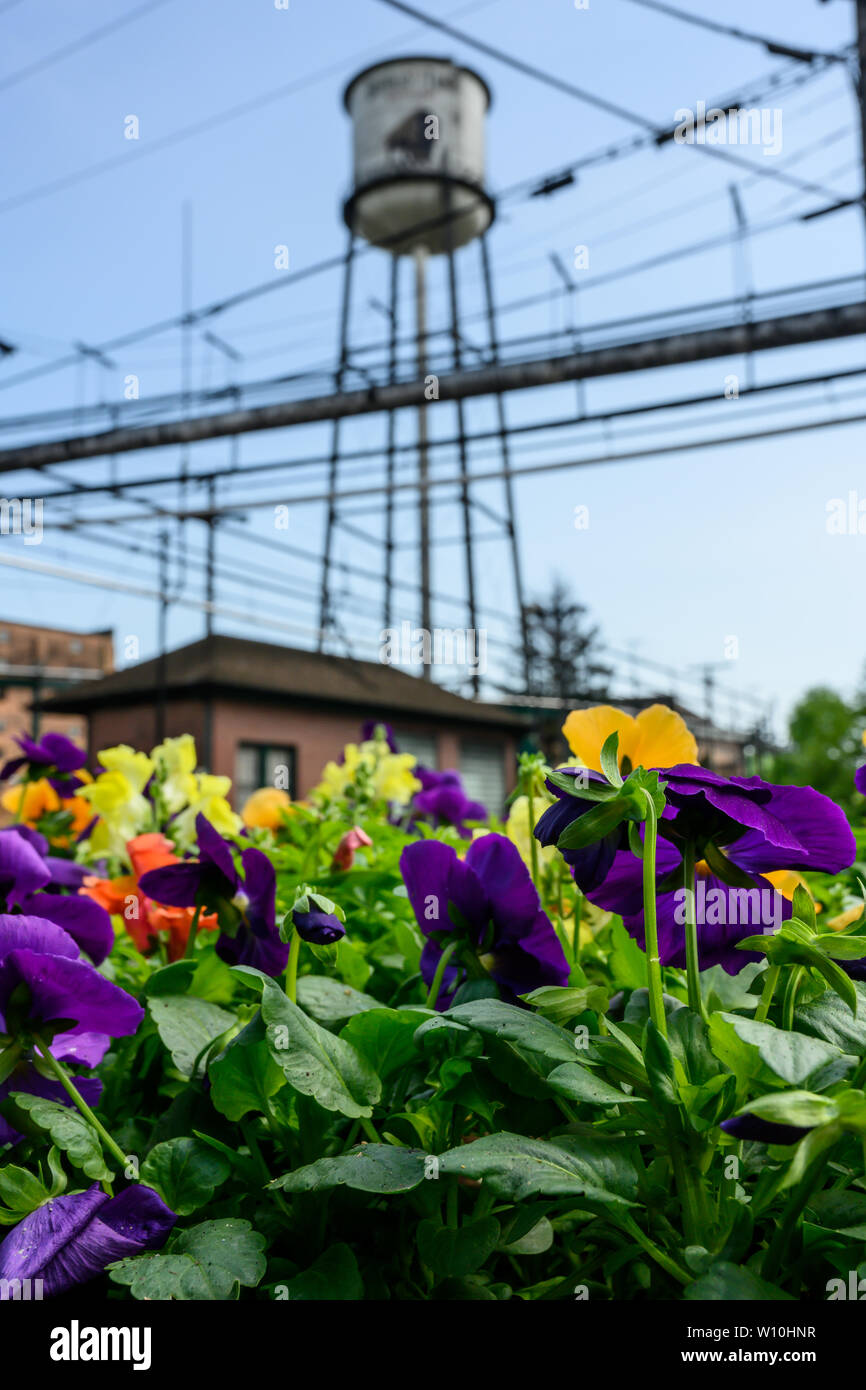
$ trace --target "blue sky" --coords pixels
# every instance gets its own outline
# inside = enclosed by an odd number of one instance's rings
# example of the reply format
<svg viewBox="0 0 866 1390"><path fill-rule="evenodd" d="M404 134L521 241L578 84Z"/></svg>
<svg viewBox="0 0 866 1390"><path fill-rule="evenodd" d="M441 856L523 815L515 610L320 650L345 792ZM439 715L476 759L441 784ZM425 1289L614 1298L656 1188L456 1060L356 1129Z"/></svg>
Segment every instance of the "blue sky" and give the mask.
<svg viewBox="0 0 866 1390"><path fill-rule="evenodd" d="M340 99L345 82L367 63L409 52L452 57L480 70L495 92L488 123L488 183L494 194L634 134L636 128L489 60L372 0L292 0L287 12L268 0L167 0L113 33L0 89L7 135L0 205L3 291L0 335L20 349L0 364L0 385L68 353L73 342L98 343L181 312L181 208L190 205L193 306L275 279L274 246L288 245L292 271L343 251L341 204L351 178L350 127ZM861 424L837 429L527 477L516 483L524 568L532 597L560 573L589 607L607 642L687 672L717 661L726 683L773 701L778 722L804 687L819 680L850 691L866 658L856 617L866 564L866 536L827 534L827 502L865 491ZM744 285L731 244L689 256L688 246L731 232L733 181L752 225L791 221L751 240L747 273L759 293L861 272L865 231L857 208L806 223L796 219L823 199L762 175L769 164L848 196L860 188L857 112L847 75L839 65L765 101L784 113L780 155L740 149L761 176L674 144L600 164L555 197L504 201L490 241L500 305L538 296L536 306L502 314L502 336L549 332L569 322L549 253L571 263L576 244L591 249L577 301L583 326L730 298ZM579 12L571 0L489 0L461 5L435 2L429 12L658 123L672 125L676 111L789 78L800 69L753 46L648 12L627 0L595 0ZM863 378L758 399L724 400L725 376L748 377L743 359L726 359L588 384L588 411L717 392L719 401L689 415L653 415L519 439L514 458L524 464L649 448L655 444L863 412ZM339 276L330 272L265 295L212 321L213 330L245 356L237 371L247 381L329 366L335 347ZM224 535L219 601L240 616L218 620L220 630L282 641L267 620L303 629L314 626L315 565L276 552L272 507L250 507L246 531L267 538L269 548ZM92 364L0 388L0 420L122 397L124 376L138 374L143 398L181 387L182 339L173 331L115 353L111 370ZM156 634L153 602L9 569L0 610L8 618L91 628L110 626L151 655ZM99 540L51 530L68 504L46 502L46 541L38 548L4 536L5 553L151 587L153 520L98 527ZM22 0L0 12L3 73L13 76L136 6L129 0ZM847 0L675 1L684 9L805 47L834 51L852 40L853 7ZM287 544L319 550L323 509L292 500L321 490L321 467L263 474L220 494L240 503L285 501L291 508ZM757 383L864 365L862 339L763 354L752 366ZM513 633L508 553L493 540L478 545L479 586L495 662ZM380 623L376 585L340 580L345 636L359 656L373 656ZM360 261L350 335L356 344L382 338L383 320L368 301L386 297L387 257L373 252ZM246 436L236 448L242 463L326 452L325 428ZM574 386L508 399L512 422L560 416L575 410ZM461 288L470 340L483 342L477 249L461 253ZM228 383L227 361L196 333L190 351L195 388ZM178 449L122 457L117 478L177 474ZM462 595L461 550L450 544L435 554L434 586ZM68 480L104 481L109 464L98 459L59 470L38 496ZM191 450L192 470L225 469L233 456L230 440ZM380 418L346 425L347 448L379 445L385 428ZM201 613L172 609L171 645L200 636ZM401 575L415 576L414 515L401 511ZM342 535L339 558L375 568L376 546ZM440 263L431 268L431 321L441 325L447 308ZM683 254L639 275L618 271L679 247ZM458 536L459 512L444 506L435 520L440 536ZM432 428L443 438L454 431L453 407L442 402ZM466 407L471 428L491 425L489 401ZM120 508L98 496L78 508L91 519ZM202 527L188 526L186 556L201 559ZM371 466L350 464L344 475L357 487L371 480ZM32 440L51 430L5 428L4 441ZM442 626L462 623L457 607L438 607L433 619ZM200 567L187 571L184 596L201 594ZM479 486L480 500L502 507L497 483ZM140 140L124 140L124 119L138 116ZM489 446L477 447L473 467L493 467ZM575 507L589 508L589 529L574 529ZM455 455L441 450L436 468L453 474ZM151 496L173 506L178 488L168 485ZM15 481L22 496L39 488L31 474ZM184 553L173 536L173 567L180 571ZM404 594L400 616L415 617ZM379 516L362 523L378 535Z"/></svg>

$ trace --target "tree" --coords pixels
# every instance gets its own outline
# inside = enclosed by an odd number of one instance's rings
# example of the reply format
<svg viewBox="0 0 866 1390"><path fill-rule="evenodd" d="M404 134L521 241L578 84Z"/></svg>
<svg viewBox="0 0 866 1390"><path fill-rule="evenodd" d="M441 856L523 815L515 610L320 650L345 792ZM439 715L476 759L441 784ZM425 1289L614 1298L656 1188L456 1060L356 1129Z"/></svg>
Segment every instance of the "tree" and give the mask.
<svg viewBox="0 0 866 1390"><path fill-rule="evenodd" d="M861 691L850 703L829 687L815 687L806 692L793 710L789 724L790 747L774 755L769 773L770 781L811 786L827 795L847 810L862 814L863 800L854 789L853 778L856 768L866 760L863 744L863 732L866 727L866 699Z"/></svg>
<svg viewBox="0 0 866 1390"><path fill-rule="evenodd" d="M566 706L583 701L596 702L606 699L612 670L597 659L600 647L598 627L587 624L588 609L575 598L561 579L555 578L549 596L528 606L525 611L528 652L528 694L534 697L553 697Z"/></svg>

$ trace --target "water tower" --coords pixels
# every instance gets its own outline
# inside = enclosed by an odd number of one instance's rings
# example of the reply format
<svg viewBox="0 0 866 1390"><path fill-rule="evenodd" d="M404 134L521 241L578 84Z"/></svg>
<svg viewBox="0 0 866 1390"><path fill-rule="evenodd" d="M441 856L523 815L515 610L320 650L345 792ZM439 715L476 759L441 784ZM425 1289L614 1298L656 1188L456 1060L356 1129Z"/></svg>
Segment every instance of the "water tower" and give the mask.
<svg viewBox="0 0 866 1390"><path fill-rule="evenodd" d="M348 85L343 98L353 126L353 187L342 209L349 234L344 270L337 390L355 365L348 340L354 256L359 239L383 250L390 257L389 380L395 380L399 365L400 265L408 261L413 269L415 358L410 373L421 382L428 377L427 264L430 257L446 256L451 350L447 368L459 371L464 365L465 337L461 330L457 251L475 241L480 248L488 337L485 359L496 360L498 345L489 256L486 234L496 215L493 200L485 189L485 120L492 96L480 75L443 57L407 57L381 62L362 71ZM430 492L428 485L428 401L417 410L418 518L421 628L432 630ZM478 629L468 453L463 401L455 400L466 571L467 627ZM394 543L393 495L395 451L394 411L388 416L384 559L384 628L391 627ZM339 421L334 424L319 626L324 634L332 622L330 574L334 527L339 523L335 501L339 467ZM504 408L501 396L497 396L498 430L506 488L504 531L511 544L516 604L522 625L524 609Z"/></svg>

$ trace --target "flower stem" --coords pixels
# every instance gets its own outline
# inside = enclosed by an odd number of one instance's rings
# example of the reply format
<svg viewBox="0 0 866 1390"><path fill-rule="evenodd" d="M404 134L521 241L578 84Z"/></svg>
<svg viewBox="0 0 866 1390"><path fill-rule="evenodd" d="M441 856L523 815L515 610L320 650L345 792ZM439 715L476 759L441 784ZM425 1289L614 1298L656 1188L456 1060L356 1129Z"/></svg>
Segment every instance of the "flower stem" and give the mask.
<svg viewBox="0 0 866 1390"><path fill-rule="evenodd" d="M531 866L531 877L537 890L539 886L538 844L534 832L535 823L534 810L534 799L532 789L532 777L530 776L527 787L528 816Z"/></svg>
<svg viewBox="0 0 866 1390"><path fill-rule="evenodd" d="M693 1276L681 1267L668 1255L663 1251L645 1234L631 1217L624 1215L617 1217L617 1223L632 1236L633 1240L651 1256L666 1272L683 1285L687 1285L693 1282Z"/></svg>
<svg viewBox="0 0 866 1390"><path fill-rule="evenodd" d="M434 1008L437 1000L446 968L452 956L460 944L459 940L454 940L445 948L440 957L425 1003L427 1008Z"/></svg>
<svg viewBox="0 0 866 1390"><path fill-rule="evenodd" d="M663 995L663 988L658 939L656 890L657 815L651 797L645 793L646 811L646 827L643 858L643 898L650 1015L655 1025L663 1036L667 1038L667 1027Z"/></svg>
<svg viewBox="0 0 866 1390"><path fill-rule="evenodd" d="M47 1044L40 1037L37 1041L39 1053L83 1116L96 1132L101 1142L125 1170L128 1162L127 1157L93 1112L79 1092L63 1066L51 1053Z"/></svg>
<svg viewBox="0 0 866 1390"><path fill-rule="evenodd" d="M766 1020L775 989L781 972L781 965L770 965L766 972L762 994L755 1015L755 1020L760 1022Z"/></svg>
<svg viewBox="0 0 866 1390"><path fill-rule="evenodd" d="M801 1214L820 1181L829 1158L829 1151L824 1151L814 1162L794 1189L781 1219L777 1224L761 1268L761 1277L771 1283L778 1278L784 1266L790 1242Z"/></svg>
<svg viewBox="0 0 866 1390"><path fill-rule="evenodd" d="M296 929L292 935L286 970L286 976L285 991L287 996L292 1002L296 1002L298 969L301 941L300 933Z"/></svg>
<svg viewBox="0 0 866 1390"><path fill-rule="evenodd" d="M705 1018L701 993L695 894L695 846L688 840L683 849L683 876L685 896L685 943L688 997L689 1007L702 1018Z"/></svg>
<svg viewBox="0 0 866 1390"><path fill-rule="evenodd" d="M184 954L184 959L192 959L194 955L195 946L202 909L202 905L200 903L196 905L189 932Z"/></svg>

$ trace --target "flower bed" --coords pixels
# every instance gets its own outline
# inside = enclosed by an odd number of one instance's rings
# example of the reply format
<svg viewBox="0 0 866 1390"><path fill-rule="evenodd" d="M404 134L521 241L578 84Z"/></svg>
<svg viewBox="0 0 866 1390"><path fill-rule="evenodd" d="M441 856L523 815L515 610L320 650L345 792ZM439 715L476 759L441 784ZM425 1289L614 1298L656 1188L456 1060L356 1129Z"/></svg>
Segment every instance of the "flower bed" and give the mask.
<svg viewBox="0 0 866 1390"><path fill-rule="evenodd" d="M866 932L854 835L842 810L815 790L719 776L698 765L694 739L676 714L657 705L634 719L608 707L572 713L564 726L574 757L558 770L527 754L505 824L468 799L457 774L418 768L380 725L328 767L305 803L265 788L235 815L227 780L198 773L192 739L167 740L149 755L123 747L102 752L97 771L60 735L22 743L22 757L5 768L4 806L16 819L0 833L0 1222L0 1301L35 1286L47 1298L90 1282L92 1294L141 1300L318 1299L474 1300L819 1299L844 1297L866 1231Z"/></svg>

